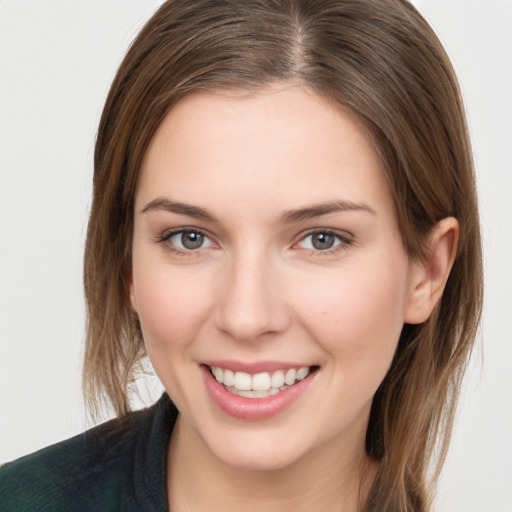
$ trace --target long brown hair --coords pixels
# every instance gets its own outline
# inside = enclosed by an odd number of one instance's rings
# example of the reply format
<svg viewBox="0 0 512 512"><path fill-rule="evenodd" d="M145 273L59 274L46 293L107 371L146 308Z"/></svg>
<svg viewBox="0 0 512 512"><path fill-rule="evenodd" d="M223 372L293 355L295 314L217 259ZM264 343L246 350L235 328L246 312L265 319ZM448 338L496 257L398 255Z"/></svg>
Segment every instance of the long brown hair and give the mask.
<svg viewBox="0 0 512 512"><path fill-rule="evenodd" d="M187 94L196 90L231 89L255 90L279 80L305 85L334 103L353 112L365 128L381 158L393 198L403 243L411 259L426 258L428 234L441 219L453 215L460 223L460 238L456 258L441 301L429 319L421 325L405 325L389 372L374 398L366 439L367 454L380 463L364 511L426 511L430 504L429 484L434 482L446 454L462 376L476 335L482 305L482 269L480 237L472 156L462 102L455 74L438 38L418 12L405 0L169 0L155 13L134 41L118 71L106 102L98 133L95 153L94 194L86 241L84 280L88 317L83 383L88 404L95 410L102 401L110 401L119 417L129 411L129 391L145 354L140 328L129 299L134 199L140 165L150 139L168 111Z"/></svg>

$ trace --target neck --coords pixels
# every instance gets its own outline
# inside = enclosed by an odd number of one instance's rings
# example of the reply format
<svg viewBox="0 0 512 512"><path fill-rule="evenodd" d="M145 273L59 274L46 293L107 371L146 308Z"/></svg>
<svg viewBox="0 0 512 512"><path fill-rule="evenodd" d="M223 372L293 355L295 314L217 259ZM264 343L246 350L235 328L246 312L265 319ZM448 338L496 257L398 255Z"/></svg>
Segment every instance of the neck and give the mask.
<svg viewBox="0 0 512 512"><path fill-rule="evenodd" d="M327 512L356 512L364 502L376 471L375 464L368 459L364 451L364 436L356 442L329 444L321 447L283 469L271 470L256 470L242 469L225 464L212 454L193 430L180 416L173 431L168 456L168 483L169 507L172 512L182 512L240 510L246 512L277 512L293 510L297 512L316 510Z"/></svg>

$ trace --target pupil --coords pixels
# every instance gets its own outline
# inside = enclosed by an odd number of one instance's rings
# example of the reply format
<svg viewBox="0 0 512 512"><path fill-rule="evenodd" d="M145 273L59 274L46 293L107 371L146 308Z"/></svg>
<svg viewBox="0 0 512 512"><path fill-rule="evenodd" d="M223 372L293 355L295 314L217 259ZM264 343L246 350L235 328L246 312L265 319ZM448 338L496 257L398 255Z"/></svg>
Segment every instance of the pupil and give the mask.
<svg viewBox="0 0 512 512"><path fill-rule="evenodd" d="M184 247L188 249L196 249L200 247L203 243L204 236L200 233L192 232L184 232L181 237L181 241Z"/></svg>
<svg viewBox="0 0 512 512"><path fill-rule="evenodd" d="M328 249L332 247L334 242L334 236L330 234L324 233L318 233L313 235L312 243L315 249L322 250Z"/></svg>

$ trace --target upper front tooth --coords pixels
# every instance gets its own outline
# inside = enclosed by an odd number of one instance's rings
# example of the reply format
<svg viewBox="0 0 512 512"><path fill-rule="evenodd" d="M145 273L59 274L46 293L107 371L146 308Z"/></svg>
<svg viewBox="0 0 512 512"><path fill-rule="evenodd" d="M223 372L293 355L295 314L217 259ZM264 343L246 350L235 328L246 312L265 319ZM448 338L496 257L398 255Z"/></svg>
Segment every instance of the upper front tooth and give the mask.
<svg viewBox="0 0 512 512"><path fill-rule="evenodd" d="M254 375L252 378L252 389L260 391L266 391L270 389L271 385L271 381L269 373L264 372Z"/></svg>
<svg viewBox="0 0 512 512"><path fill-rule="evenodd" d="M296 373L297 373L295 369L289 369L286 374L285 379L285 384L290 385L294 384L296 379Z"/></svg>
<svg viewBox="0 0 512 512"><path fill-rule="evenodd" d="M243 372L236 372L234 376L234 387L239 390L247 390L245 391L251 390L251 375L247 373Z"/></svg>

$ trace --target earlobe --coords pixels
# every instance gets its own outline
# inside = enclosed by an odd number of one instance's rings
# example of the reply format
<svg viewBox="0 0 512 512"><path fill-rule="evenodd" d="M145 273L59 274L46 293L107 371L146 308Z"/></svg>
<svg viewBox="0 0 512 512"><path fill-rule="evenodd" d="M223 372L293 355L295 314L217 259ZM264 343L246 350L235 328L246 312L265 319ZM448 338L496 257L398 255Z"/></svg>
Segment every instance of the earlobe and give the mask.
<svg viewBox="0 0 512 512"><path fill-rule="evenodd" d="M427 320L442 296L446 282L449 276L456 255L459 236L459 223L454 217L447 217L439 222L432 231L429 237L430 252L425 260L413 263L411 269L410 288L404 318L404 323L417 324Z"/></svg>

